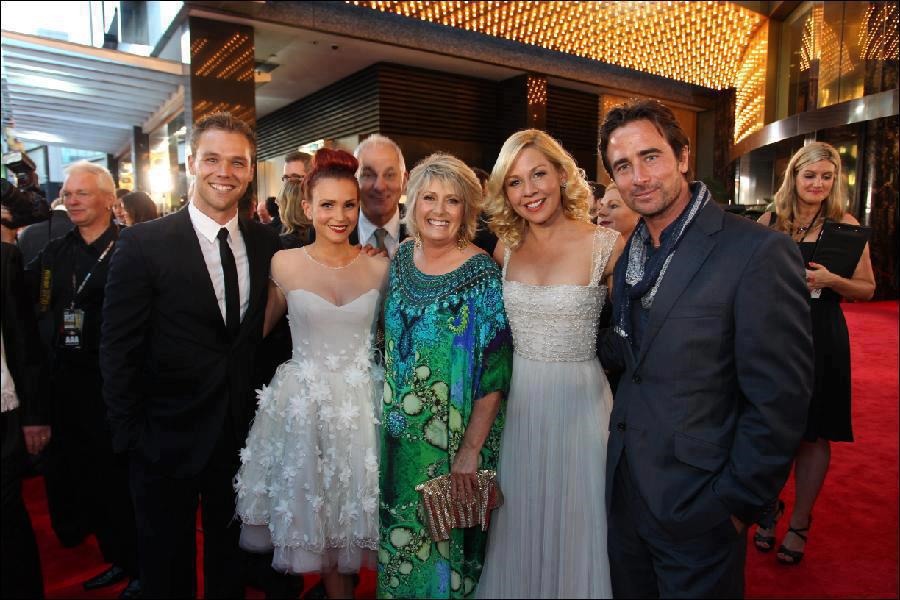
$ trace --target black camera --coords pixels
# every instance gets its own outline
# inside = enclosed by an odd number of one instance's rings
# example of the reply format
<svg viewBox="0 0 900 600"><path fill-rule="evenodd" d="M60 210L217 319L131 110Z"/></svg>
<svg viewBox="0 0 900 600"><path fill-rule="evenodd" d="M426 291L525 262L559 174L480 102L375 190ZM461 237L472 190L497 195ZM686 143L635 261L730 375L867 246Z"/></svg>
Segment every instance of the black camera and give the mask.
<svg viewBox="0 0 900 600"><path fill-rule="evenodd" d="M0 203L9 213L9 219L3 217L2 224L10 228L17 228L46 220L49 216L50 207L37 184L36 166L27 154L20 152L12 152L3 155L3 164L16 175L17 185L13 186L7 179L0 179L2 187L2 197Z"/></svg>

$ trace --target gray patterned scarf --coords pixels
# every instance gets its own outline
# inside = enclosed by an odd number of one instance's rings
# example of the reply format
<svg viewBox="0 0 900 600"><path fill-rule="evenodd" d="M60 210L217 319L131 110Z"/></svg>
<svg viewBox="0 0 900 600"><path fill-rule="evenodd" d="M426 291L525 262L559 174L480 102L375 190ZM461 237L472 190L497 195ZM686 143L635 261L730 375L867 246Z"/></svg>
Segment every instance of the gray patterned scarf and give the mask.
<svg viewBox="0 0 900 600"><path fill-rule="evenodd" d="M648 239L650 235L643 219L639 221L627 244L627 261L624 268L617 268L614 279L614 287L617 298L614 322L614 331L623 338L631 339L631 302L639 298L643 308L650 309L665 274L681 240L696 216L712 196L704 183L698 181L690 184L692 195L691 199L681 214L662 234L660 248L648 258Z"/></svg>

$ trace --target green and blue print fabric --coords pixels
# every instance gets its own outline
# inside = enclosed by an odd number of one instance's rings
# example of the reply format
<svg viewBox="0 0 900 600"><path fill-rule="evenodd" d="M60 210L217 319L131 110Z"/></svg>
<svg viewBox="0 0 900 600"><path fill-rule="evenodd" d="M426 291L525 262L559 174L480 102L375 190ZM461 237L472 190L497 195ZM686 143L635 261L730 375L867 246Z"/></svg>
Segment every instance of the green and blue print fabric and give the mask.
<svg viewBox="0 0 900 600"><path fill-rule="evenodd" d="M507 393L512 369L512 341L504 308L500 268L485 254L476 255L448 274L433 277L422 273L413 264L413 243L404 243L391 265L390 288L385 304L385 353L386 375L382 410L380 533L377 595L381 598L473 598L483 564L486 536L479 527L453 530L450 540L437 543L431 541L419 510L418 484L448 472L462 440L476 400L493 392ZM497 469L504 418L504 401L481 452L479 469Z"/></svg>

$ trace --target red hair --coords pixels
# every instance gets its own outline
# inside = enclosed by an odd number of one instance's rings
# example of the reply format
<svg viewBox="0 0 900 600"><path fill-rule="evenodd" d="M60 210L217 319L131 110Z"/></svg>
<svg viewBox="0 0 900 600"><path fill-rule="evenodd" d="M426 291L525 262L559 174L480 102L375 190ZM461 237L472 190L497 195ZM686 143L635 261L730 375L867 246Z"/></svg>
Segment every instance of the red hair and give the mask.
<svg viewBox="0 0 900 600"><path fill-rule="evenodd" d="M352 181L357 190L357 196L359 196L358 182L355 175L359 162L352 154L340 149L321 148L315 154L313 161L313 168L303 181L303 197L312 204L312 192L320 179L344 179Z"/></svg>

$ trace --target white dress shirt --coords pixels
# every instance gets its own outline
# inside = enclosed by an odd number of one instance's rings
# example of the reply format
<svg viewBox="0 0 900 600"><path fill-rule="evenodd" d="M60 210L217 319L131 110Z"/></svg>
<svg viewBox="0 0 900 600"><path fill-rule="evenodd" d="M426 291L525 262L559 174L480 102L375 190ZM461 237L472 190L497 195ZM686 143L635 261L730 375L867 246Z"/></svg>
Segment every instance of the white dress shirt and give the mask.
<svg viewBox="0 0 900 600"><path fill-rule="evenodd" d="M393 258L399 247L400 241L399 237L400 233L400 215L398 207L391 219L383 227L387 232L384 241L389 257ZM359 236L360 243L364 246L367 244L377 248L377 241L375 235L375 231L378 227L369 221L361 210L357 227Z"/></svg>
<svg viewBox="0 0 900 600"><path fill-rule="evenodd" d="M188 208L190 218L199 241L200 246L215 293L224 323L226 317L225 284L219 246L218 233L222 226L200 211L191 201ZM250 292L250 280L249 263L245 244L239 228L237 213L224 227L229 231L228 243L234 256L237 270L240 301L240 316L242 321L249 304Z"/></svg>

